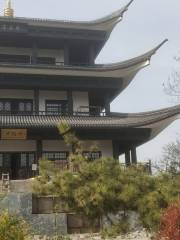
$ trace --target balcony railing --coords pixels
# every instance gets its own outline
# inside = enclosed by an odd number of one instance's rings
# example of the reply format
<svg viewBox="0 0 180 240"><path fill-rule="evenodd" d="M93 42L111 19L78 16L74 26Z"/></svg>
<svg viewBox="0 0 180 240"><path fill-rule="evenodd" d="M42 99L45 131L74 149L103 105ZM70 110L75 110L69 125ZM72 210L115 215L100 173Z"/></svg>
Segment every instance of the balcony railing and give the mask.
<svg viewBox="0 0 180 240"><path fill-rule="evenodd" d="M68 112L58 112L40 111L35 111L29 112L23 111L0 111L0 116L4 115L5 116L55 116L70 117L74 116L87 117L93 117L97 116L102 117L108 116L109 115L105 112L95 113L97 112L78 112L78 111L70 113Z"/></svg>
<svg viewBox="0 0 180 240"><path fill-rule="evenodd" d="M54 63L46 61L42 62L33 62L31 59L27 61L26 60L22 60L8 59L9 60L4 59L0 59L0 65L4 65L25 66L44 67L60 68L65 67L79 67L94 68L99 67L104 65L102 64L92 64L81 62L72 62L68 64L67 64L63 62L55 61Z"/></svg>

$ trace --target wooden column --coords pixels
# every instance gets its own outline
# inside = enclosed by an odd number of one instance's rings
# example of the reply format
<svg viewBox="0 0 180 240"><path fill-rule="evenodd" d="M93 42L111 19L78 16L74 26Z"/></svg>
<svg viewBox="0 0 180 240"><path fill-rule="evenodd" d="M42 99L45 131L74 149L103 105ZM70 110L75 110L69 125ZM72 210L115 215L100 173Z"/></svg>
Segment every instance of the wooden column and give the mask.
<svg viewBox="0 0 180 240"><path fill-rule="evenodd" d="M131 165L131 161L130 150L126 150L125 155L125 162L126 166L130 166Z"/></svg>
<svg viewBox="0 0 180 240"><path fill-rule="evenodd" d="M36 162L35 162L37 165L37 170L38 171L34 172L35 177L37 175L39 175L39 162L42 157L42 140L36 140Z"/></svg>
<svg viewBox="0 0 180 240"><path fill-rule="evenodd" d="M95 54L94 45L91 45L89 49L89 63L90 65L94 65L95 59Z"/></svg>
<svg viewBox="0 0 180 240"><path fill-rule="evenodd" d="M69 48L67 44L65 44L64 47L64 63L65 65L69 65Z"/></svg>
<svg viewBox="0 0 180 240"><path fill-rule="evenodd" d="M37 164L39 164L39 161L42 157L42 150L43 152L42 145L42 140L38 140L36 141L36 145L37 159Z"/></svg>
<svg viewBox="0 0 180 240"><path fill-rule="evenodd" d="M73 114L73 101L72 90L68 90L67 94L68 96L68 113L71 117Z"/></svg>
<svg viewBox="0 0 180 240"><path fill-rule="evenodd" d="M108 94L106 96L105 109L107 115L109 115L111 111L110 110L110 98Z"/></svg>
<svg viewBox="0 0 180 240"><path fill-rule="evenodd" d="M34 89L34 110L37 115L39 112L39 89Z"/></svg>
<svg viewBox="0 0 180 240"><path fill-rule="evenodd" d="M32 53L31 62L32 64L36 64L37 62L38 53L37 49L37 45L34 41L32 48Z"/></svg>
<svg viewBox="0 0 180 240"><path fill-rule="evenodd" d="M132 147L131 150L131 156L132 164L137 164L137 158L136 147Z"/></svg>
<svg viewBox="0 0 180 240"><path fill-rule="evenodd" d="M115 141L112 141L113 151L113 157L118 163L119 161L119 143Z"/></svg>

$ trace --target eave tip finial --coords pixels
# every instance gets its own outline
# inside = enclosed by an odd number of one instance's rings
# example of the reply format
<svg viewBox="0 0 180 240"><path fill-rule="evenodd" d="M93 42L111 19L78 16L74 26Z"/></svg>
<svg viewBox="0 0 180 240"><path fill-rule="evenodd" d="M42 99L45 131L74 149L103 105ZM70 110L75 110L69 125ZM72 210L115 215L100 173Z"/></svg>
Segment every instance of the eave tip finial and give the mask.
<svg viewBox="0 0 180 240"><path fill-rule="evenodd" d="M13 17L14 15L14 11L11 5L11 0L6 0L4 11L4 16L7 17Z"/></svg>
<svg viewBox="0 0 180 240"><path fill-rule="evenodd" d="M167 42L168 42L168 39L167 38L161 42L156 48L156 50L157 50Z"/></svg>
<svg viewBox="0 0 180 240"><path fill-rule="evenodd" d="M127 5L128 8L134 1L135 0L130 0L130 1Z"/></svg>

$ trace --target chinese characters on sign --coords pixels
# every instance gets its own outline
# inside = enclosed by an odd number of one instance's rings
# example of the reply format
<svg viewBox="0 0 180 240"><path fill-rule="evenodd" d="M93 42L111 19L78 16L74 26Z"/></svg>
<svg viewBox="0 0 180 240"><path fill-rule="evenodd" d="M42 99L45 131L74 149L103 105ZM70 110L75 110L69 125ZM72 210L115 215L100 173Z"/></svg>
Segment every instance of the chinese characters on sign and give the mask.
<svg viewBox="0 0 180 240"><path fill-rule="evenodd" d="M23 140L27 139L27 129L1 129L1 139L6 140Z"/></svg>

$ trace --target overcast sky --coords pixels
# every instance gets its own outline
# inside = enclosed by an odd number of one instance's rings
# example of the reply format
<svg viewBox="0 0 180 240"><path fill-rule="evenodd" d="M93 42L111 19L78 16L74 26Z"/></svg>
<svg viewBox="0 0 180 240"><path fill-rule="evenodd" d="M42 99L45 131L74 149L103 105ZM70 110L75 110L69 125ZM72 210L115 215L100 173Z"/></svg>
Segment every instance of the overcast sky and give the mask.
<svg viewBox="0 0 180 240"><path fill-rule="evenodd" d="M137 112L153 110L170 106L175 104L172 99L164 94L162 85L168 78L174 68L178 68L178 66L172 58L180 52L180 0L135 0L126 13L122 22L118 24L104 48L96 60L97 63L109 63L124 60L141 54L151 49L167 37L170 41L160 49L152 59L151 65L140 72L126 90L112 103L111 108L113 111L124 112ZM98 18L108 14L120 8L126 4L129 0L12 0L15 11L15 15L21 17L31 17L67 20L89 20ZM162 146L177 138L180 131L180 120L175 122L152 141L138 148L138 159L143 160L150 158L157 160L161 154ZM4 1L0 0L0 9L3 9Z"/></svg>

